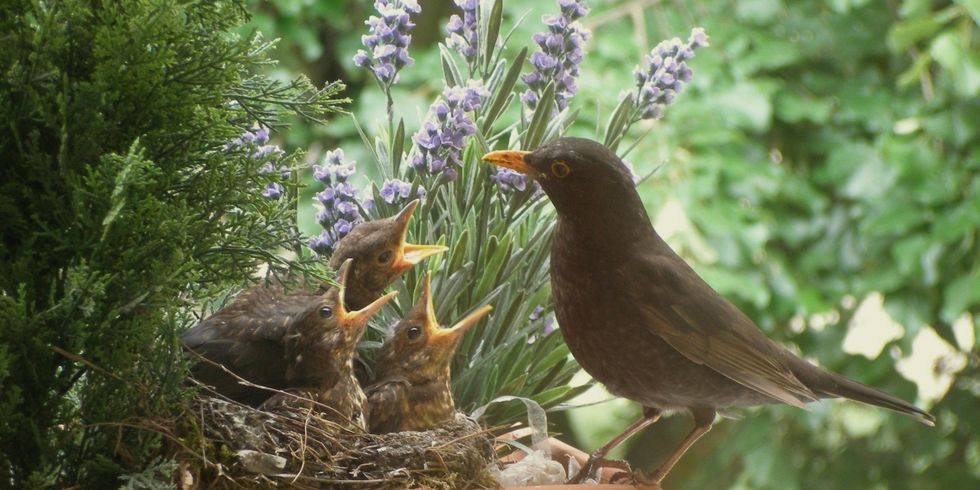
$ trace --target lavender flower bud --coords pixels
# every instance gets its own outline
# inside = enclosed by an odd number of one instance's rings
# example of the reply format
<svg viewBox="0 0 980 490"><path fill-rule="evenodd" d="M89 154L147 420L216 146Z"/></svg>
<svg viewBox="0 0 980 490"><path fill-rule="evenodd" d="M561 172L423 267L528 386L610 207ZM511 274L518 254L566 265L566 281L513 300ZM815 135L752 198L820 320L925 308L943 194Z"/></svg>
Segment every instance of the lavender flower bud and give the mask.
<svg viewBox="0 0 980 490"><path fill-rule="evenodd" d="M476 61L478 39L477 22L477 14L479 2L475 0L454 0L454 4L462 10L462 17L455 14L451 16L446 27L449 35L446 39L446 45L460 53L470 64Z"/></svg>
<svg viewBox="0 0 980 490"><path fill-rule="evenodd" d="M549 31L535 34L532 38L539 48L528 60L535 70L521 76L528 88L521 98L525 105L531 110L535 109L548 81L555 80L555 103L559 110L563 109L578 90L574 80L579 74L578 67L584 56L584 45L591 35L589 31L580 25L577 20L588 13L589 9L582 0L559 0L560 15L542 15L542 21Z"/></svg>
<svg viewBox="0 0 980 490"><path fill-rule="evenodd" d="M266 187L262 193L262 196L270 200L274 200L278 199L283 195L284 189L282 185L278 183L269 183Z"/></svg>
<svg viewBox="0 0 980 490"><path fill-rule="evenodd" d="M633 118L634 122L641 119L656 119L662 116L664 108L672 102L675 97L692 78L693 72L685 61L693 58L695 49L707 45L708 39L702 28L694 28L686 44L677 38L663 41L653 48L648 56L644 57L644 68L637 66L633 73L637 82L634 100L637 104Z"/></svg>
<svg viewBox="0 0 980 490"><path fill-rule="evenodd" d="M369 29L369 34L363 35L361 39L363 45L368 51L360 50L353 56L353 61L356 66L368 69L385 88L398 81L398 71L413 62L407 50L411 40L410 32L414 27L409 14L418 14L422 9L416 0L376 0L373 5L380 16L371 16L365 22Z"/></svg>
<svg viewBox="0 0 980 490"><path fill-rule="evenodd" d="M457 172L451 167L462 165L461 157L465 137L475 133L476 127L467 113L478 110L490 94L480 81L470 80L467 84L453 87L446 87L430 108L427 118L420 129L412 136L413 146L409 156L410 166L422 175L441 175L448 179L452 178Z"/></svg>

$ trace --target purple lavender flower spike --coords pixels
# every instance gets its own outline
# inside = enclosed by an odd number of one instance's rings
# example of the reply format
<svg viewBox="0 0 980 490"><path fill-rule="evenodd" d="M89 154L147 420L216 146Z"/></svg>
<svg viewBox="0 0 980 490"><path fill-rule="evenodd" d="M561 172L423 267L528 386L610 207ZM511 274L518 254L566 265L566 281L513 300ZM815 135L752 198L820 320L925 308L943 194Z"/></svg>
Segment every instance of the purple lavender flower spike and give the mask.
<svg viewBox="0 0 980 490"><path fill-rule="evenodd" d="M308 247L318 255L329 256L332 251L333 242L329 233L325 230L318 235L311 238L308 242Z"/></svg>
<svg viewBox="0 0 980 490"><path fill-rule="evenodd" d="M325 166L313 165L312 168L314 172L314 179L318 181L325 184L330 184L331 179L330 176L329 168Z"/></svg>
<svg viewBox="0 0 980 490"><path fill-rule="evenodd" d="M267 143L269 139L269 129L263 126L261 126L258 130L254 132L255 144L263 145Z"/></svg>
<svg viewBox="0 0 980 490"><path fill-rule="evenodd" d="M560 15L542 15L542 21L549 31L535 34L532 39L539 46L539 50L532 54L529 61L535 70L521 76L528 88L521 97L522 102L532 110L536 107L541 95L549 81L555 81L555 100L558 110L563 110L577 91L575 79L579 74L579 66L584 56L584 44L591 38L591 33L576 21L588 13L589 9L583 0L559 0Z"/></svg>
<svg viewBox="0 0 980 490"><path fill-rule="evenodd" d="M446 45L458 52L471 64L476 61L478 40L477 21L478 0L454 0L455 5L462 10L462 17L455 14L451 16L447 26L448 36L445 41Z"/></svg>
<svg viewBox="0 0 980 490"><path fill-rule="evenodd" d="M636 91L630 95L636 108L631 119L633 123L643 119L657 119L662 116L664 108L672 102L676 96L691 79L694 74L686 62L694 57L694 49L708 45L708 38L703 28L694 28L685 43L678 38L662 41L653 48L649 54L644 56L643 62L634 69L634 76L637 82Z"/></svg>
<svg viewBox="0 0 980 490"><path fill-rule="evenodd" d="M522 192L528 188L529 181L535 192L532 197L536 199L540 193L540 186L537 182L532 180L526 175L507 169L499 168L494 174L490 176L491 180L496 183L500 191L505 193Z"/></svg>
<svg viewBox="0 0 980 490"><path fill-rule="evenodd" d="M555 319L554 315L549 315L545 320L544 325L542 331L542 335L546 336L550 334L556 330Z"/></svg>
<svg viewBox="0 0 980 490"><path fill-rule="evenodd" d="M411 20L410 14L417 14L421 12L421 8L416 0L375 0L374 6L379 15L370 17L365 21L370 33L362 36L362 43L367 50L358 50L352 59L356 66L368 69L386 90L399 79L398 72L404 67L412 64L413 60L408 54L408 47L411 41L411 32L415 25Z"/></svg>
<svg viewBox="0 0 980 490"><path fill-rule="evenodd" d="M541 314L542 315L544 311L544 307L540 305L538 305L530 314L528 318L532 322L536 321L541 318Z"/></svg>
<svg viewBox="0 0 980 490"><path fill-rule="evenodd" d="M352 223L346 219L340 218L333 224L333 228L339 235L344 236L350 232L353 227Z"/></svg>
<svg viewBox="0 0 980 490"><path fill-rule="evenodd" d="M464 86L446 87L430 108L426 120L412 138L414 144L409 157L410 166L417 172L423 175L440 175L448 180L454 179L457 173L456 167L462 166L462 153L465 138L475 133L476 127L468 113L478 110L490 95L479 80L471 80Z"/></svg>
<svg viewBox="0 0 980 490"><path fill-rule="evenodd" d="M323 165L313 165L314 178L327 186L315 195L314 200L320 203L321 209L317 212L316 221L324 228L319 237L315 237L309 241L308 246L319 255L328 255L334 245L354 228L359 223L363 222L364 218L360 210L369 208L358 199L357 192L348 179L356 173L356 161L345 161L344 151L339 148L325 153Z"/></svg>
<svg viewBox="0 0 980 490"><path fill-rule="evenodd" d="M399 179L389 179L384 182L379 190L379 195L386 203L391 204L400 203L408 200L413 184ZM424 197L425 191L420 187L417 193L417 197Z"/></svg>
<svg viewBox="0 0 980 490"><path fill-rule="evenodd" d="M282 185L278 183L269 183L263 191L262 196L270 200L277 200L283 195L284 189Z"/></svg>
<svg viewBox="0 0 980 490"><path fill-rule="evenodd" d="M280 181L288 180L292 170L286 165L280 166L282 158L286 153L278 146L269 144L269 127L259 126L255 129L246 131L240 136L230 141L223 146L224 150L230 152L239 152L262 164L256 172L261 175L278 175ZM279 182L267 182L267 186L261 191L261 195L267 199L274 200L279 199L284 192L284 188Z"/></svg>

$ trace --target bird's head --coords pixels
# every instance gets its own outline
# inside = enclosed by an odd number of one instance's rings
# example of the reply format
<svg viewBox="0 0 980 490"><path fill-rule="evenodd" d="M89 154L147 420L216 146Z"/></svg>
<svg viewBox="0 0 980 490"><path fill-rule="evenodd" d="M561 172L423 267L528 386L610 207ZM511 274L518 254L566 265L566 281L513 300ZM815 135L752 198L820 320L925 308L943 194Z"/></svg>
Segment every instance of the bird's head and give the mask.
<svg viewBox="0 0 980 490"><path fill-rule="evenodd" d="M345 305L346 285L350 279L352 260L348 258L340 267L338 274L339 287L331 289L319 297L315 305L307 311L303 323L305 331L300 332L302 337L313 340L309 344L328 348L332 356L348 358L352 357L355 348L364 331L369 319L398 293L391 291L358 310L350 311Z"/></svg>
<svg viewBox="0 0 980 490"><path fill-rule="evenodd" d="M483 156L483 161L525 174L537 180L560 214L578 213L610 203L621 201L624 195L636 195L632 172L613 152L599 142L581 138L566 137L557 139L530 152L514 150L493 151Z"/></svg>
<svg viewBox="0 0 980 490"><path fill-rule="evenodd" d="M394 216L367 222L358 225L340 241L330 259L329 265L336 270L345 260L352 259L348 292L347 305L351 307L359 307L379 296L383 290L404 272L428 257L446 251L447 247L435 245L418 245L405 242L409 221L420 201L413 200Z"/></svg>
<svg viewBox="0 0 980 490"><path fill-rule="evenodd" d="M477 309L449 328L441 328L435 314L431 291L430 278L427 274L423 281L422 294L414 306L404 318L398 322L386 340L378 356L378 373L398 372L412 383L423 383L444 377L448 379L451 360L464 333L490 312L493 307L485 305Z"/></svg>

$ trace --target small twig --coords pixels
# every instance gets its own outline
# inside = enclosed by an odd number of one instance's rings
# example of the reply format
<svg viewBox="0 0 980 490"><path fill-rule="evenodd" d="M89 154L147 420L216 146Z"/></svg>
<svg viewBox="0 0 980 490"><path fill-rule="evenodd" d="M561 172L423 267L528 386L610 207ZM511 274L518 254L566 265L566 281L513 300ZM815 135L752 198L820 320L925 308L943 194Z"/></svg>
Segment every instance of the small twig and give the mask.
<svg viewBox="0 0 980 490"><path fill-rule="evenodd" d="M52 345L48 347L56 353L70 360L81 364L99 373L120 381L126 382L123 378L116 374L111 372L76 354L67 351L55 345Z"/></svg>

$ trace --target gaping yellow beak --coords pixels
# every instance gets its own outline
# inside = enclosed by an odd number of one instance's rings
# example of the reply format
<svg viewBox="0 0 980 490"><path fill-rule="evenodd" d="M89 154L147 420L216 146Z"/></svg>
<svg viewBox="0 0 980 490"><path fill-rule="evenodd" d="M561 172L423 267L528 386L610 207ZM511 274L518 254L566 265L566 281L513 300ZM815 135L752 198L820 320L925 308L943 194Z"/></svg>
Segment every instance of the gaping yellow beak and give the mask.
<svg viewBox="0 0 980 490"><path fill-rule="evenodd" d="M526 162L525 157L531 152L516 150L502 150L488 153L483 156L482 160L491 164L513 170L532 177L536 177L540 173Z"/></svg>
<svg viewBox="0 0 980 490"><path fill-rule="evenodd" d="M409 202L396 216L395 219L400 228L400 240L398 249L393 266L396 270L401 271L406 270L418 264L425 259L431 256L447 251L448 247L436 245L419 245L406 243L406 239L409 221L419 203L418 199Z"/></svg>
<svg viewBox="0 0 980 490"><path fill-rule="evenodd" d="M348 312L345 306L345 298L346 284L349 272L353 259L346 259L338 272L338 281L340 285L339 291L338 304L336 308L337 324L342 327L347 328L359 328L365 326L370 318L388 302L395 297L399 293L393 291L386 294L359 310Z"/></svg>
<svg viewBox="0 0 980 490"><path fill-rule="evenodd" d="M494 308L490 305L484 305L465 317L450 328L442 329L437 329L430 338L433 342L451 342L455 341L459 338L469 329L476 324Z"/></svg>
<svg viewBox="0 0 980 490"><path fill-rule="evenodd" d="M463 319L456 323L453 327L444 329L439 327L439 323L436 317L431 292L431 280L428 274L423 280L423 287L421 301L425 302L426 318L424 322L424 327L427 333L428 343L450 343L461 337L464 333L492 310L492 306L485 305L468 315Z"/></svg>

